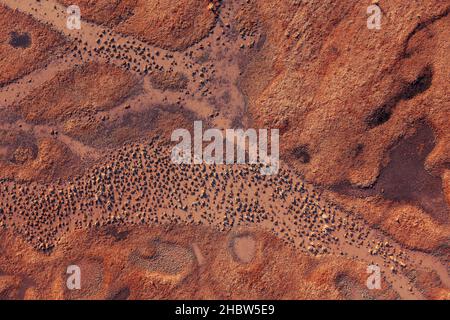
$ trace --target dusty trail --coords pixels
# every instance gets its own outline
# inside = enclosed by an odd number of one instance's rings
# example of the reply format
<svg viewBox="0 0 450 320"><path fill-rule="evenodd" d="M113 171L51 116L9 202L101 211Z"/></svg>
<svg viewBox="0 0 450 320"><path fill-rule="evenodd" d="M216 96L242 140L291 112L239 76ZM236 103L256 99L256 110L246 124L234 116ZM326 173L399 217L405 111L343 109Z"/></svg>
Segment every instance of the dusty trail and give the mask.
<svg viewBox="0 0 450 320"><path fill-rule="evenodd" d="M372 230L364 221L353 214L344 212L335 207L320 200L320 195L311 187L306 185L292 172L283 168L278 177L261 176L257 167L241 166L186 166L182 168L171 163L168 147L137 145L124 148L109 157L113 160L95 167L83 177L48 188L33 182L19 189L14 189L13 183L8 183L6 189L12 191L3 195L0 202L10 204L20 198L20 207L28 209L23 212L41 212L46 215L39 224L45 228L33 236L29 237L29 241L36 242L38 233L45 242L37 241L36 245L42 249L56 245L63 234L75 229L113 224L166 224L209 225L222 231L236 228L257 226L275 234L288 244L314 255L342 255L379 265L386 279L402 298L415 299L423 298L420 292L414 288L403 273L426 266L435 269L442 268L439 263L422 256L422 267L414 260L412 254L390 239ZM16 213L6 205L4 225L12 226L22 234L26 229L28 217ZM67 204L63 211L55 210L54 206L64 199ZM382 244L375 255L368 252L376 245ZM35 194L46 202L32 200ZM135 186L132 190L127 185Z"/></svg>
<svg viewBox="0 0 450 320"><path fill-rule="evenodd" d="M53 138L58 140L62 142L69 147L71 151L75 154L79 155L82 159L91 160L95 160L100 158L101 154L98 149L88 146L64 134L53 135L52 132L54 132L54 128L46 125L31 125L21 120L11 124L0 124L0 130L10 130L19 128L24 131L31 133L37 138Z"/></svg>
<svg viewBox="0 0 450 320"><path fill-rule="evenodd" d="M57 73L62 72L68 70L73 66L73 62L65 61L66 59L61 58L51 61L47 67L33 72L25 76L19 80L11 84L0 89L0 95L2 99L0 102L0 106L6 107L18 102L30 93L30 92L39 87L46 81L54 77Z"/></svg>
<svg viewBox="0 0 450 320"><path fill-rule="evenodd" d="M81 30L69 30L66 25L66 9L55 1L27 1L1 0L5 5L31 15L37 20L50 26L73 41L66 49L66 56L53 62L50 66L34 73L21 81L6 87L1 91L6 106L18 102L30 91L51 78L58 72L67 70L73 65L91 61L113 64L137 75L143 79L143 92L110 110L98 113L98 118L118 119L129 113L146 111L154 105L161 106L179 105L183 108L195 114L198 119L203 119L207 126L224 129L232 127L235 120L245 124L244 110L246 105L245 100L237 85L240 70L235 62L239 57L241 44L255 41L251 37L245 41L239 38L235 39L234 31L229 30L224 26L229 24L226 17L222 17L209 36L186 51L203 52L211 57L220 57L212 62L207 60L199 64L197 58L182 52L173 52L148 45L133 37L121 35L103 27L83 21ZM171 76L182 75L188 79L186 89L157 89L151 82L163 72ZM55 126L60 133L64 130L61 126ZM124 111L124 105L129 106ZM28 84L32 79L32 85Z"/></svg>
<svg viewBox="0 0 450 320"><path fill-rule="evenodd" d="M221 37L225 37L232 32L225 29L225 21L219 22L209 36L192 47L188 51L203 51L208 48L210 56L221 57L212 63L207 61L200 63L193 57L182 52L173 52L149 45L133 37L121 35L106 28L84 21L80 30L69 30L66 25L66 9L55 1L45 1L37 2L29 0L22 1L8 0L1 0L0 2L12 8L31 15L40 22L51 25L51 27L73 40L79 51L73 55L83 61L89 61L93 59L113 64L129 71L148 78L162 72L166 72L171 75L182 75L189 79L186 89L181 91L156 90L147 86L146 94L142 98L164 94L164 100L181 102L187 109L197 113L200 118L214 115L211 122L213 126L220 128L229 128L233 120L241 115L245 106L245 101L236 84L239 74L239 67L232 62L239 53L240 47L244 41L237 39L231 46L223 47L223 41L232 42L228 39L217 41ZM217 97L227 96L226 103L215 99L213 106L207 99L212 96ZM253 38L245 41L252 42Z"/></svg>
<svg viewBox="0 0 450 320"><path fill-rule="evenodd" d="M220 230L229 230L238 226L260 226L298 248L315 255L329 254L350 256L368 263L379 264L387 280L403 299L424 299L423 295L412 285L404 274L406 270L425 267L436 270L445 286L450 287L449 271L436 259L428 255L409 251L388 237L373 230L358 216L343 211L323 201L313 187L306 185L292 172L284 167L276 178L259 176L252 167L244 166L223 167L195 166L180 168L169 162L167 147L140 145L132 145L110 155L109 160L95 167L82 177L49 187L32 182L17 189L12 181L4 185L7 191L0 196L0 203L4 211L1 220L3 224L16 230L37 247L44 250L55 246L63 234L75 229L115 223L136 224L140 223L159 224L181 223L210 225ZM231 63L238 55L242 41L238 40L230 47L218 45L214 40L226 33L225 20L218 24L210 35L191 49L196 51L201 46L210 48L210 56L224 57L213 62L200 63L182 52L172 52L148 45L132 37L120 35L105 28L83 21L81 30L67 30L65 8L53 1L0 0L3 4L31 15L36 19L51 26L86 49L74 55L56 60L44 69L34 72L21 80L2 89L0 102L8 105L15 102L58 72L70 68L71 64L94 60L116 65L142 77L144 92L123 103L132 105L128 111L121 105L97 115L119 118L128 112L143 110L150 104L179 104L202 119L210 119L209 125L220 128L228 128L245 111L245 100L236 84L240 72L236 63ZM186 89L160 90L153 87L153 77L167 71L170 75L181 74L188 79ZM81 157L100 159L99 151L63 134L57 137ZM38 137L49 136L53 128L43 125L36 126L20 121L16 123L0 125L1 130L20 126ZM36 221L38 226L34 234L27 234L30 219ZM387 242L388 246L381 245L375 255L368 252L378 245ZM64 208L57 208L57 203L63 199L69 204ZM227 101L209 100L227 95ZM114 54L106 52L114 42ZM204 80L200 80L194 73L202 72ZM36 217L30 218L26 212L36 212ZM16 212L17 202L22 209ZM129 185L135 186L135 190L130 190Z"/></svg>

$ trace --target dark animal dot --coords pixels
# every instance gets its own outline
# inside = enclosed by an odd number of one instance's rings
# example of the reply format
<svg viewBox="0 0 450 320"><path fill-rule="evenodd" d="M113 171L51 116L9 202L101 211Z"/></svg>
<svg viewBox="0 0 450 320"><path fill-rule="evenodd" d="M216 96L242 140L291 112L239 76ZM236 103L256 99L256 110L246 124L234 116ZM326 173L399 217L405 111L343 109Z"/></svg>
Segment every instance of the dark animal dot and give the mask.
<svg viewBox="0 0 450 320"><path fill-rule="evenodd" d="M298 160L303 163L309 163L311 158L309 153L308 148L306 145L296 146L292 151L292 155Z"/></svg>
<svg viewBox="0 0 450 320"><path fill-rule="evenodd" d="M10 39L9 44L15 48L27 48L31 46L31 38L29 34L28 33L24 33L20 34L16 32L11 32L10 35Z"/></svg>

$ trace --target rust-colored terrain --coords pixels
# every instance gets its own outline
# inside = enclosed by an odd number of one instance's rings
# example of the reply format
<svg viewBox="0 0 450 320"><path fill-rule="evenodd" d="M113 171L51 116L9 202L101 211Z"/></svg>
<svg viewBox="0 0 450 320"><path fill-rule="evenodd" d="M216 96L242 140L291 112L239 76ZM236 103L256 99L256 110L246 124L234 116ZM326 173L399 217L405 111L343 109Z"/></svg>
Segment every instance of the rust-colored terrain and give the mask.
<svg viewBox="0 0 450 320"><path fill-rule="evenodd" d="M0 299L450 299L450 116L449 73L450 1L354 1L190 0L176 1L136 0L112 1L0 0L0 184ZM281 165L277 175L261 175L258 165L175 164L171 160L171 133L180 127L191 131L195 120L202 120L204 128L279 128ZM368 5L377 5L382 11L381 30L371 30L366 26ZM66 28L66 6L81 7L81 30ZM81 290L69 290L66 284L68 265L81 267ZM381 267L381 289L371 289L366 285L368 265Z"/></svg>

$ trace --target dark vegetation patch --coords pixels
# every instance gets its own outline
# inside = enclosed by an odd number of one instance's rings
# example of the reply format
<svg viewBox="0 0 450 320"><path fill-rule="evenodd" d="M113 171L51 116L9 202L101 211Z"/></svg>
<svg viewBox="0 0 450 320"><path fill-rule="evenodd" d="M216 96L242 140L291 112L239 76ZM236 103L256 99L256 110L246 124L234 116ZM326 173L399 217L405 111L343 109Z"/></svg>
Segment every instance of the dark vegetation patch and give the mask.
<svg viewBox="0 0 450 320"><path fill-rule="evenodd" d="M291 153L294 157L294 158L302 163L306 164L310 162L311 158L309 151L309 149L307 145L302 145L295 147L291 152Z"/></svg>
<svg viewBox="0 0 450 320"><path fill-rule="evenodd" d="M31 135L23 131L0 130L0 161L6 161L15 164L22 164L28 161L36 158L38 153L38 148L36 139Z"/></svg>
<svg viewBox="0 0 450 320"><path fill-rule="evenodd" d="M124 287L116 292L116 293L111 296L110 300L126 300L129 298L130 294L130 290L128 287Z"/></svg>
<svg viewBox="0 0 450 320"><path fill-rule="evenodd" d="M431 66L427 64L422 70L417 78L413 81L402 86L401 90L393 96L387 100L384 104L377 108L367 117L365 121L367 125L370 129L381 125L389 120L391 116L394 109L400 101L413 99L413 98L429 89L431 87L433 76L433 71Z"/></svg>
<svg viewBox="0 0 450 320"><path fill-rule="evenodd" d="M106 229L106 233L111 236L117 241L121 241L127 239L129 234L129 231L120 231L115 227L113 226Z"/></svg>
<svg viewBox="0 0 450 320"><path fill-rule="evenodd" d="M334 283L339 292L347 299L362 299L367 294L364 294L366 290L364 290L357 280L352 277L344 272L339 272L334 279Z"/></svg>
<svg viewBox="0 0 450 320"><path fill-rule="evenodd" d="M392 112L392 107L390 103L382 106L373 111L366 120L366 122L370 129L378 126L386 122L390 119Z"/></svg>
<svg viewBox="0 0 450 320"><path fill-rule="evenodd" d="M365 145L361 143L357 143L355 147L352 149L351 154L353 158L355 158L359 156L364 150Z"/></svg>
<svg viewBox="0 0 450 320"><path fill-rule="evenodd" d="M29 34L27 33L23 33L11 32L10 35L10 39L9 43L12 47L17 48L27 48L31 46L31 38Z"/></svg>
<svg viewBox="0 0 450 320"><path fill-rule="evenodd" d="M427 65L426 67L422 69L421 73L419 75L414 81L410 83L405 86L401 93L400 100L409 100L422 93L429 89L431 87L433 75L433 71L431 66Z"/></svg>
<svg viewBox="0 0 450 320"><path fill-rule="evenodd" d="M442 190L442 182L440 177L431 175L425 168L424 164L428 155L433 149L435 145L435 139L431 127L422 122L418 127L414 135L399 142L390 152L390 162L381 172L380 176L374 188L386 198L395 201L403 201L417 203L435 219L440 222L448 222L448 208L446 204Z"/></svg>
<svg viewBox="0 0 450 320"><path fill-rule="evenodd" d="M377 195L381 195L386 199L398 202L405 202L420 206L426 212L431 215L432 218L441 223L449 223L449 209L442 190L442 181L440 176L435 176L429 173L425 168L425 160L435 145L435 138L431 127L424 122L420 122L417 127L416 133L410 137L403 139L391 148L389 155L390 160L386 167L381 170L379 177L373 186L369 188L359 188L351 186L348 182L338 184L332 187L333 191L357 197L365 197Z"/></svg>

